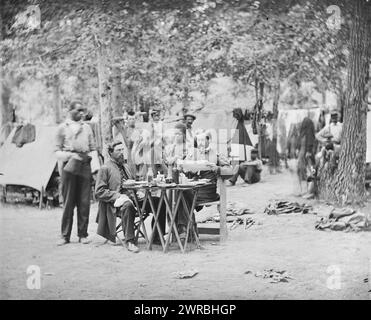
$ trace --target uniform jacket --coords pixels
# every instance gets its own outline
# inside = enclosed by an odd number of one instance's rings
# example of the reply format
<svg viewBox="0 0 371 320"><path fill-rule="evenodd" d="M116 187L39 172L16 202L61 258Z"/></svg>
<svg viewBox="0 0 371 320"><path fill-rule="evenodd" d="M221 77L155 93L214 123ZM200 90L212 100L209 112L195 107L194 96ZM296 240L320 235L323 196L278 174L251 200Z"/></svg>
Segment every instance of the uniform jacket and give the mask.
<svg viewBox="0 0 371 320"><path fill-rule="evenodd" d="M96 220L98 224L97 234L113 242L116 242L116 208L113 206L115 201L120 195L121 174L119 168L115 162L110 159L98 171L95 189L95 194L96 198L99 202L98 207L98 212ZM133 179L133 175L129 168L129 166L125 164L124 166L129 179Z"/></svg>

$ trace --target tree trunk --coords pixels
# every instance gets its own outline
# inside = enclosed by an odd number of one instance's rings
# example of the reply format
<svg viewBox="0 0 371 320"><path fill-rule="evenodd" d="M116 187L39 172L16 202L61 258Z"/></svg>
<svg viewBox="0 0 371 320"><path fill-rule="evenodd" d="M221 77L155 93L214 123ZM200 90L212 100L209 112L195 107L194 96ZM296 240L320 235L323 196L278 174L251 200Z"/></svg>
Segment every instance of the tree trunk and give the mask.
<svg viewBox="0 0 371 320"><path fill-rule="evenodd" d="M187 112L188 114L190 102L189 99L189 89L186 85L184 88L183 105L183 114L184 116Z"/></svg>
<svg viewBox="0 0 371 320"><path fill-rule="evenodd" d="M256 125L258 134L258 155L261 160L262 158L263 153L262 151L262 147L263 143L262 138L264 129L260 122L261 122L261 113L264 90L264 84L263 82L259 82L259 80L256 76L255 81L255 90L257 107L256 111L257 113L256 117L257 121Z"/></svg>
<svg viewBox="0 0 371 320"><path fill-rule="evenodd" d="M112 89L112 93L111 98L112 113L113 117L121 117L123 114L123 107L121 104L121 98L122 94L121 89L121 72L120 68L116 67L112 68L112 73L110 77L110 85ZM114 139L119 134L123 134L122 130L119 130L117 126L114 125L112 129ZM125 136L124 139L126 138Z"/></svg>
<svg viewBox="0 0 371 320"><path fill-rule="evenodd" d="M12 122L13 115L13 111L9 103L11 91L10 86L7 85L7 82L5 78L5 74L0 64L0 111L1 109L0 116L0 121L1 127L10 122ZM3 22L3 13L4 15L3 8L2 9L0 15L0 41L2 41L5 37L5 25Z"/></svg>
<svg viewBox="0 0 371 320"><path fill-rule="evenodd" d="M0 97L1 119L1 126L3 126L8 123L12 122L13 116L13 111L12 107L10 103L11 89L8 81L6 81L3 71L0 71Z"/></svg>
<svg viewBox="0 0 371 320"><path fill-rule="evenodd" d="M277 171L279 164L278 154L277 149L277 128L278 110L278 106L280 94L280 72L279 68L276 69L275 78L274 88L273 105L273 111L272 128L273 132L272 145L271 155L272 159L270 160L272 167L275 171Z"/></svg>
<svg viewBox="0 0 371 320"><path fill-rule="evenodd" d="M259 108L259 124L258 128L259 138L259 145L258 149L260 160L262 155L262 150L263 140L265 136L266 129L266 125L261 123L262 118L263 106L264 86L264 82L260 82L259 85L259 99L260 103ZM264 145L266 145L265 142Z"/></svg>
<svg viewBox="0 0 371 320"><path fill-rule="evenodd" d="M112 130L112 107L111 103L112 91L110 84L108 65L107 58L107 50L105 46L101 45L98 49L98 69L99 91L100 111L99 109L100 118L100 122L102 138L103 148L103 156L105 159L108 157L107 146L113 139Z"/></svg>
<svg viewBox="0 0 371 320"><path fill-rule="evenodd" d="M321 88L322 102L322 106L325 107L327 106L326 91L325 87L322 84Z"/></svg>
<svg viewBox="0 0 371 320"><path fill-rule="evenodd" d="M337 108L340 112L340 117L339 121L343 123L344 117L344 107L346 99L346 93L344 90L342 85L341 84L338 90L337 103Z"/></svg>
<svg viewBox="0 0 371 320"><path fill-rule="evenodd" d="M112 109L114 117L122 116L123 112L121 102L122 95L121 92L121 72L120 68L116 67L114 68L113 68L111 80L112 86Z"/></svg>
<svg viewBox="0 0 371 320"><path fill-rule="evenodd" d="M62 120L61 119L61 103L60 84L60 79L58 75L54 75L53 78L53 102L55 118L55 122L56 124L60 124Z"/></svg>
<svg viewBox="0 0 371 320"><path fill-rule="evenodd" d="M184 93L183 98L183 115L184 115L189 112L190 101L189 90L189 83L188 72L186 71L184 75L183 90Z"/></svg>
<svg viewBox="0 0 371 320"><path fill-rule="evenodd" d="M88 97L89 93L87 90L86 80L80 75L77 76L76 89L77 93L78 91L78 96L80 100L85 104L83 105L88 105L90 104L90 100Z"/></svg>
<svg viewBox="0 0 371 320"><path fill-rule="evenodd" d="M324 181L322 177L319 185L320 197L325 199L342 205L347 204L360 204L364 202L366 198L365 185L366 128L367 101L368 91L367 85L369 75L370 51L370 40L369 25L367 20L371 15L371 5L364 0L355 0L354 3L349 49L348 69L346 101L344 111L344 120L341 147L338 164L333 170L334 174L332 176L327 169L323 175L329 178Z"/></svg>

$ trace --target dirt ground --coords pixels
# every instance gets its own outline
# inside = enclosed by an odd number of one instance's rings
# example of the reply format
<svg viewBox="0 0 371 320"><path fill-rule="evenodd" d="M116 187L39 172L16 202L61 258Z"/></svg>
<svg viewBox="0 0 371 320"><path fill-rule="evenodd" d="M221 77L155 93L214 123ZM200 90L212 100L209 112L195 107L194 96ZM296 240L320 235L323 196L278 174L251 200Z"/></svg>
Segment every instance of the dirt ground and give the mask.
<svg viewBox="0 0 371 320"><path fill-rule="evenodd" d="M245 185L240 179L236 186L227 188L228 200L242 202L256 214L251 215L257 223L245 231L242 225L229 232L229 240L224 244L220 244L217 236L201 236L203 250L194 249L183 255L175 244L166 255L156 245L152 252L146 249L144 243L140 243L141 252L137 254L131 253L121 246L102 245L103 239L95 235L97 205L92 205L89 228L90 237L93 241L89 246L78 243L74 224L72 243L62 247L56 246L60 228L62 209L44 210L29 206L5 205L1 206L0 245L1 264L0 287L0 299L228 299L371 299L370 289L371 259L371 232L350 233L335 231L318 231L313 227L318 216L311 214L294 214L271 216L264 214L264 209L271 199L284 199L305 202L294 195L298 190L293 175L286 171L282 174L270 175L264 172L263 181L255 185ZM285 270L292 278L289 282L271 283L266 279L255 277L254 272L272 269ZM39 266L41 276L40 289L27 289L28 266ZM191 279L175 279L172 272L196 269L199 273ZM361 210L365 213L371 213L371 202ZM315 206L320 204L315 201L308 201ZM249 269L253 273L245 274Z"/></svg>

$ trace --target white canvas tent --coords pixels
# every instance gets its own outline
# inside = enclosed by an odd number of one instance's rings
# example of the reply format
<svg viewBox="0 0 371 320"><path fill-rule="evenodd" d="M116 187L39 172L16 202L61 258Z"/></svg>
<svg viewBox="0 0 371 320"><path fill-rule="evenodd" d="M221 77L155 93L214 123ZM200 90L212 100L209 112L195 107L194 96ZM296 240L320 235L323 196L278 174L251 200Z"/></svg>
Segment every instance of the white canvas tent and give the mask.
<svg viewBox="0 0 371 320"><path fill-rule="evenodd" d="M0 185L19 185L31 187L39 191L45 190L57 162L54 151L55 147L55 139L57 128L56 126L36 126L36 138L34 142L28 143L18 148L12 141L16 128L12 131L4 143L0 150L0 174L1 172L0 181Z"/></svg>
<svg viewBox="0 0 371 320"><path fill-rule="evenodd" d="M0 149L0 181L0 185L17 185L31 187L41 192L46 189L48 183L57 163L55 152L55 139L58 127L56 126L36 126L36 136L34 142L24 144L22 147L17 147L12 141L16 129L13 129ZM99 162L97 154L95 153L91 164L93 172L99 169Z"/></svg>

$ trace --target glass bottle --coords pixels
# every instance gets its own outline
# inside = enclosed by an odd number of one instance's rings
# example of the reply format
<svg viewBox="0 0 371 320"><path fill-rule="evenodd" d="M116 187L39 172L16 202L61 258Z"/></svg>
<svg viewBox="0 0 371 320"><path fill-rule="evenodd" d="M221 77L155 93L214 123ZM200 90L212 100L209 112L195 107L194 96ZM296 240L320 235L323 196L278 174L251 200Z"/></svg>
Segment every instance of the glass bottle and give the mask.
<svg viewBox="0 0 371 320"><path fill-rule="evenodd" d="M148 168L146 179L149 184L153 182L154 174L153 176L153 171L151 167L149 167L149 170Z"/></svg>

